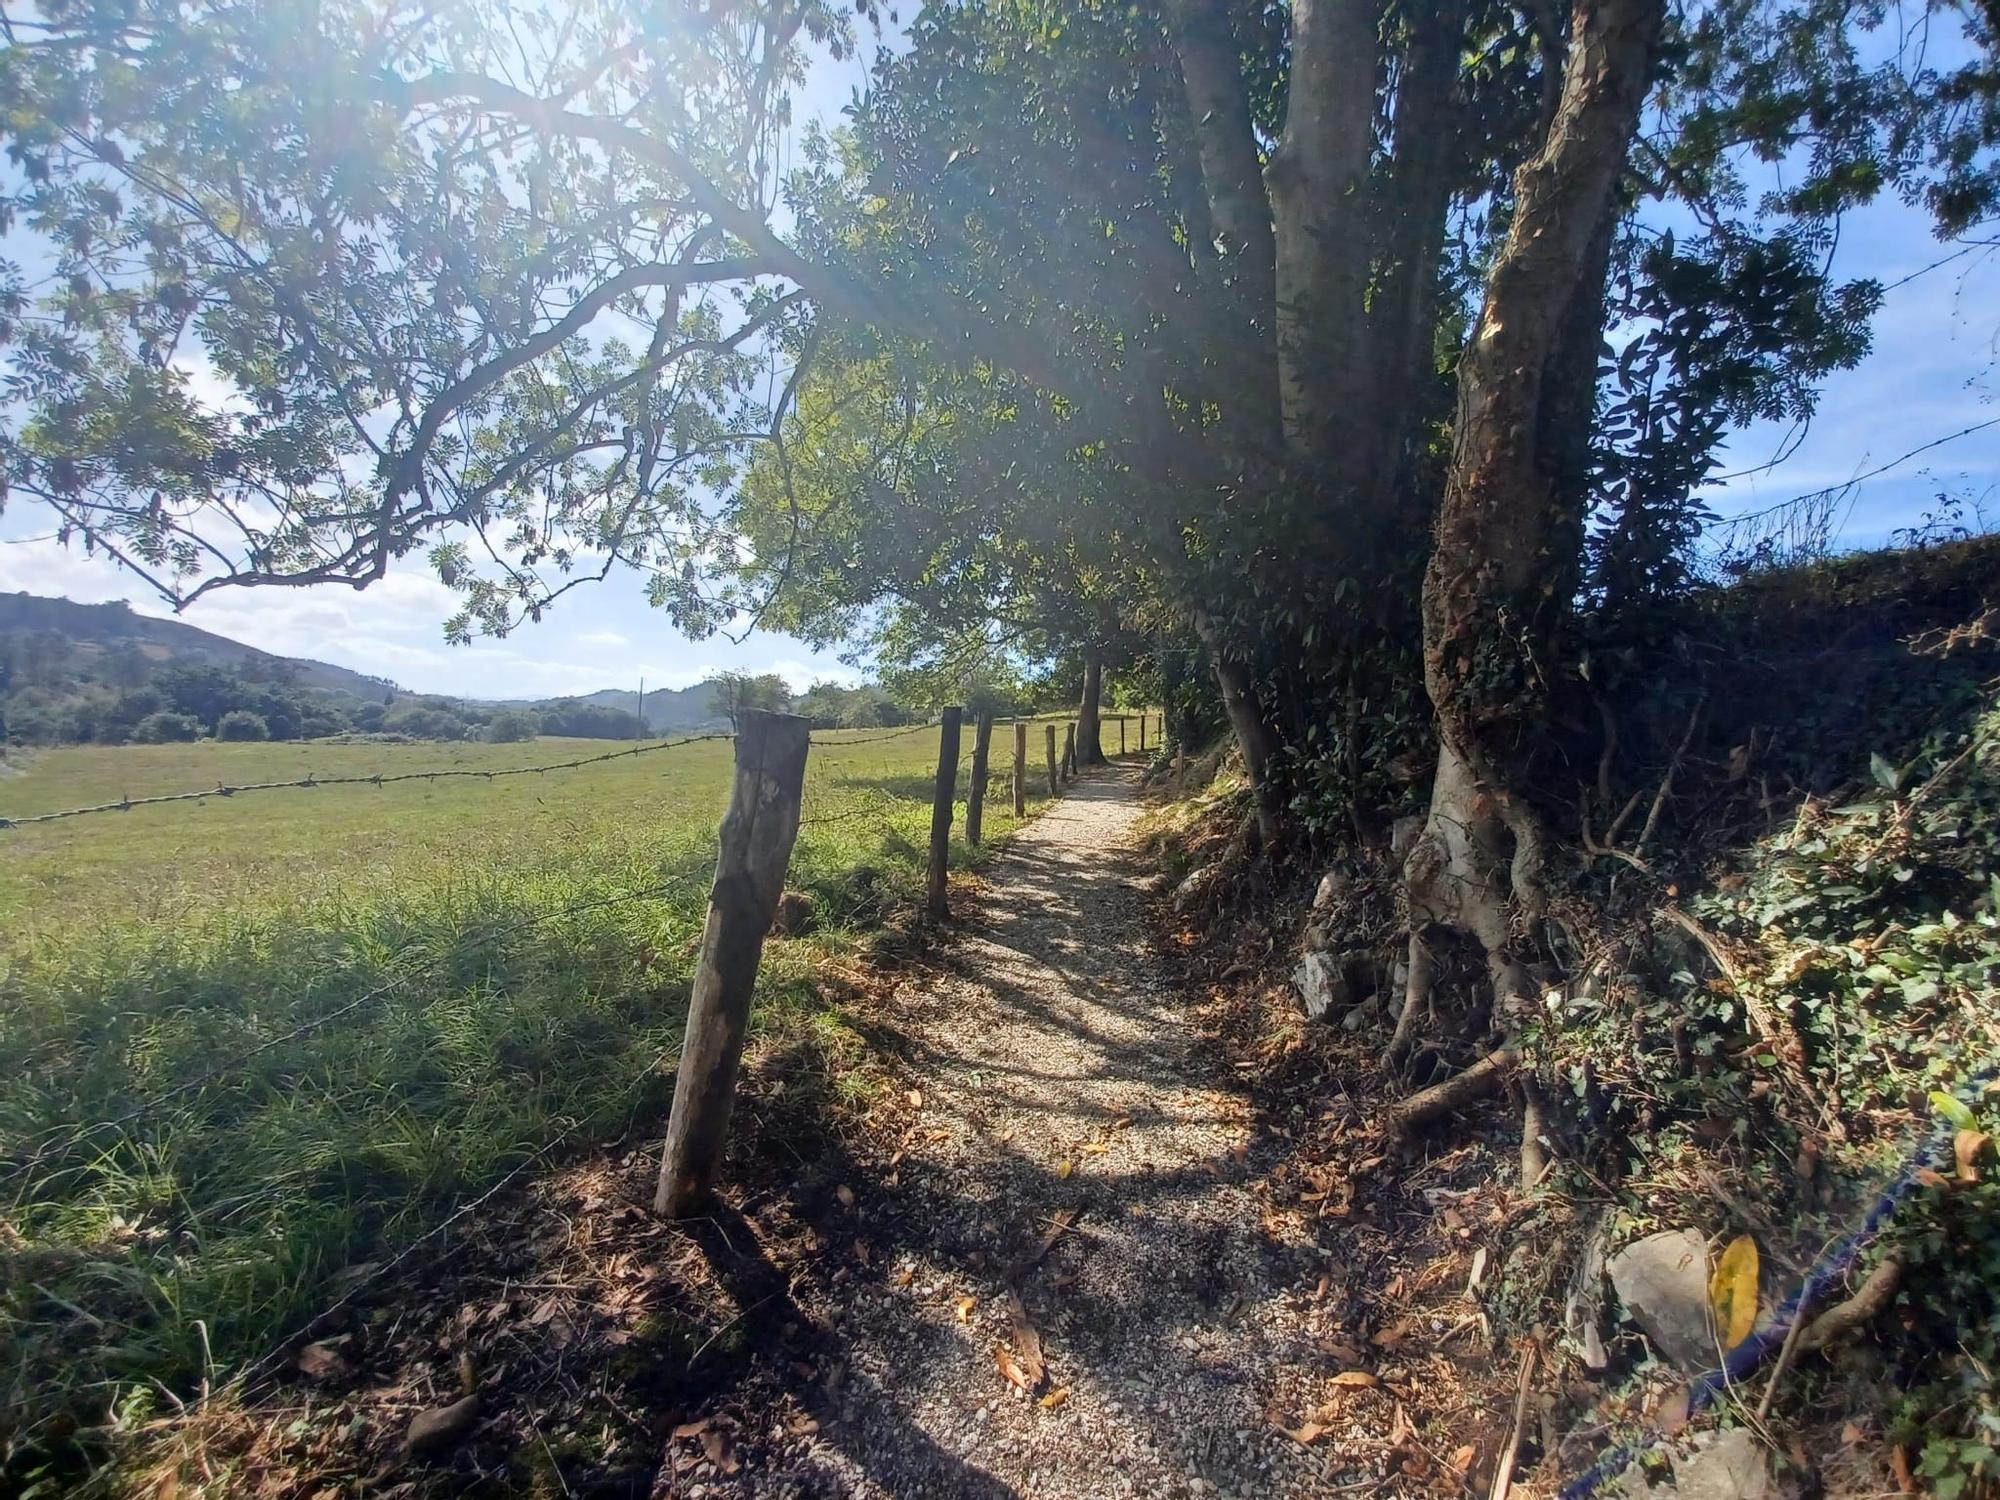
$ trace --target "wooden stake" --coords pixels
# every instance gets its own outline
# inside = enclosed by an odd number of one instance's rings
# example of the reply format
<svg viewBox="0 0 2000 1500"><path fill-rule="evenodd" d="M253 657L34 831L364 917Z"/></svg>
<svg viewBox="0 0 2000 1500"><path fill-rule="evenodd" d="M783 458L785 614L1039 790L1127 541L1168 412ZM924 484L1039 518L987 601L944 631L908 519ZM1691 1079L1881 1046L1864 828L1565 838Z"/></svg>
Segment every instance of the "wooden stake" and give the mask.
<svg viewBox="0 0 2000 1500"><path fill-rule="evenodd" d="M1127 750L1126 736L1127 720L1122 715L1119 720L1120 740L1120 748L1119 752L1121 756L1125 755Z"/></svg>
<svg viewBox="0 0 2000 1500"><path fill-rule="evenodd" d="M948 915L947 888L950 836L961 734L962 709L956 705L943 709L939 754L935 785L928 874L927 913L934 920L944 920Z"/></svg>
<svg viewBox="0 0 2000 1500"><path fill-rule="evenodd" d="M1046 734L1046 756L1049 791L1051 798L1059 794L1059 778L1055 726L1050 724L1045 726Z"/></svg>
<svg viewBox="0 0 2000 1500"><path fill-rule="evenodd" d="M1077 770L1076 753L1076 725L1072 723L1065 726L1063 753L1063 775L1065 780L1074 779Z"/></svg>
<svg viewBox="0 0 2000 1500"><path fill-rule="evenodd" d="M975 734L968 794L966 829L969 843L977 847L981 842L983 805L988 775L990 743L993 727L993 716L989 713L979 713L975 719Z"/></svg>
<svg viewBox="0 0 2000 1500"><path fill-rule="evenodd" d="M713 1190L726 1143L740 1058L762 948L781 893L798 827L810 724L805 717L746 709L742 714L735 745L735 781L719 834L719 853L694 980L654 1208L657 1213L678 1218L699 1208Z"/></svg>
<svg viewBox="0 0 2000 1500"><path fill-rule="evenodd" d="M1142 756L1147 750L1147 715L1142 713L1139 722L1138 748Z"/></svg>
<svg viewBox="0 0 2000 1500"><path fill-rule="evenodd" d="M1027 747L1027 724L1018 718L1014 724L1014 766L1012 787L1014 816L1019 819L1025 816L1025 790Z"/></svg>

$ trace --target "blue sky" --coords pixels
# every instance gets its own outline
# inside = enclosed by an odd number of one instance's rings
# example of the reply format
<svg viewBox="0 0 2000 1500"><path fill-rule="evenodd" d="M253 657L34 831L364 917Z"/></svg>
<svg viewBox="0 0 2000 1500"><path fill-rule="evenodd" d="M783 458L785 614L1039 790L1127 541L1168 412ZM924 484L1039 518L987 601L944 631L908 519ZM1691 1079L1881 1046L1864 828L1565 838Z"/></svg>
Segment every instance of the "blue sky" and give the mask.
<svg viewBox="0 0 2000 1500"><path fill-rule="evenodd" d="M822 676L854 681L856 670L787 636L758 632L741 642L684 639L646 601L638 578L623 574L569 593L540 624L525 625L506 639L448 647L439 628L456 601L421 565L412 562L361 594L347 588L218 591L185 612L188 622L281 654L307 656L393 677L410 689L493 698L554 695L610 687L682 687L724 668L778 672L800 689ZM1830 379L1809 432L1783 465L1712 488L1714 508L1725 517L1848 480L1934 439L2000 416L2000 248L1981 249L1890 291L1875 327L1875 353L1863 366ZM1917 457L1858 487L1838 538L1845 546L1878 544L1924 517L1940 490L1960 494L2000 525L2000 425ZM31 507L15 506L0 523L0 591L24 590L91 601L125 598L149 614L169 611L110 563L35 537L47 524ZM1844 276L1874 276L1886 285L1918 272L1955 248L1934 240L1924 213L1888 201L1851 216L1844 226L1837 265ZM797 121L834 121L865 74L864 62L821 58L795 111ZM1764 464L1784 443L1783 430L1756 428L1734 437L1725 470Z"/></svg>

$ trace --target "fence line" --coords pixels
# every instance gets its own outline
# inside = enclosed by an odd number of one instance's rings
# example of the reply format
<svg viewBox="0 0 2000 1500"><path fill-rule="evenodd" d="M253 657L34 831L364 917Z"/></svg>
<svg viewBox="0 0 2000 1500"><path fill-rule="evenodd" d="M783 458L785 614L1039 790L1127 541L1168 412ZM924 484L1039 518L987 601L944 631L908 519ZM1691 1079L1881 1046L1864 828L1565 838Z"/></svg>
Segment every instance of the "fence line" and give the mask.
<svg viewBox="0 0 2000 1500"><path fill-rule="evenodd" d="M107 812L122 812L143 806L203 800L249 792L347 785L383 786L405 782L462 778L492 780L515 776L563 771L710 741L733 739L733 735L721 733L695 735L559 762L496 769L456 768L360 775L308 776L289 780L231 785L220 783L213 789L139 797L28 816L0 816L0 830Z"/></svg>

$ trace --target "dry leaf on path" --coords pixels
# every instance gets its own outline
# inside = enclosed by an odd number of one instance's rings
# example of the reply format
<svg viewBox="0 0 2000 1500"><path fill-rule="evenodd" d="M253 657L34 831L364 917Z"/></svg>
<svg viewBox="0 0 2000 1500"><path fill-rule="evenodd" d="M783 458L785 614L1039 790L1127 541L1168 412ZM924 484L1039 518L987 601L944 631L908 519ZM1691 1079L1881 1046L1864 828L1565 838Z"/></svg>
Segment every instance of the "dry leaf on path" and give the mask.
<svg viewBox="0 0 2000 1500"><path fill-rule="evenodd" d="M920 1108L924 1102L924 1096L921 1091L914 1089L908 1091L906 1097L909 1104L913 1107Z"/></svg>
<svg viewBox="0 0 2000 1500"><path fill-rule="evenodd" d="M1309 1420L1294 1428L1280 1426L1279 1430L1303 1446L1309 1446L1324 1434L1327 1429L1319 1423Z"/></svg>
<svg viewBox="0 0 2000 1500"><path fill-rule="evenodd" d="M700 1437L701 1446L705 1455L724 1476L732 1476L738 1472L740 1465L727 1434L712 1428L703 1432Z"/></svg>
<svg viewBox="0 0 2000 1500"><path fill-rule="evenodd" d="M1910 1463L1907 1448L1902 1444L1892 1446L1890 1456L1891 1466L1898 1484L1903 1493L1913 1495L1921 1493Z"/></svg>
<svg viewBox="0 0 2000 1500"><path fill-rule="evenodd" d="M1004 1345L996 1345L994 1353L996 1365L1002 1378L1025 1392L1032 1391L1034 1383L1030 1380L1027 1374Z"/></svg>
<svg viewBox="0 0 2000 1500"><path fill-rule="evenodd" d="M1070 1394L1070 1387L1062 1386L1052 1390L1040 1398L1039 1405L1044 1409L1054 1409L1062 1405L1068 1398Z"/></svg>
<svg viewBox="0 0 2000 1500"><path fill-rule="evenodd" d="M959 1297L955 1305L958 1318L960 1322L968 1322L971 1314L976 1305L976 1300L974 1296L967 1295Z"/></svg>
<svg viewBox="0 0 2000 1500"><path fill-rule="evenodd" d="M857 1200L855 1194L850 1186L843 1184L836 1187L835 1196L842 1206L852 1208Z"/></svg>
<svg viewBox="0 0 2000 1500"><path fill-rule="evenodd" d="M1347 1370L1332 1376L1330 1383L1338 1387L1369 1388L1379 1385L1378 1377L1370 1372L1362 1370Z"/></svg>
<svg viewBox="0 0 2000 1500"><path fill-rule="evenodd" d="M1076 1163L1073 1159L1065 1158L1058 1164L1057 1173L1059 1180L1066 1180L1074 1173Z"/></svg>
<svg viewBox="0 0 2000 1500"><path fill-rule="evenodd" d="M1007 1299L1007 1308L1010 1325L1010 1336L1017 1352L1022 1370L1032 1386L1040 1386L1045 1374L1045 1361L1039 1333L1029 1320L1025 1308L1018 1295L1010 1292Z"/></svg>
<svg viewBox="0 0 2000 1500"><path fill-rule="evenodd" d="M297 1352L294 1363L299 1372L309 1378L317 1380L345 1380L355 1375L354 1367L332 1340L307 1344Z"/></svg>

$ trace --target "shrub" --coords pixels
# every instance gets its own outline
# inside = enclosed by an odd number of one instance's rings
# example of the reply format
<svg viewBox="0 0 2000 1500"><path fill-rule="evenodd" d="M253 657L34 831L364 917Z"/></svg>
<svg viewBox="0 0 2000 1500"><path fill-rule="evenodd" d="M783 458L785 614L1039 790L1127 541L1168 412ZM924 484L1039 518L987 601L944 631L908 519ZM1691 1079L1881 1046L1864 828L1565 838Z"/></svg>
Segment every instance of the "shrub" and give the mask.
<svg viewBox="0 0 2000 1500"><path fill-rule="evenodd" d="M216 739L226 741L262 741L270 738L269 728L264 717L249 710L230 710L221 716L217 723Z"/></svg>
<svg viewBox="0 0 2000 1500"><path fill-rule="evenodd" d="M201 729L199 722L190 715L168 711L156 711L142 718L131 731L131 738L135 743L151 744L192 742L199 737Z"/></svg>
<svg viewBox="0 0 2000 1500"><path fill-rule="evenodd" d="M497 743L511 743L532 740L537 736L540 726L536 717L526 711L509 709L495 712L484 727L483 736L487 741Z"/></svg>

